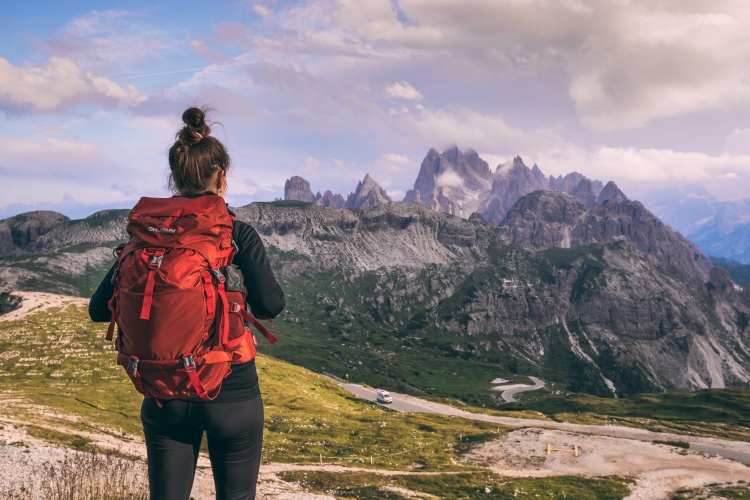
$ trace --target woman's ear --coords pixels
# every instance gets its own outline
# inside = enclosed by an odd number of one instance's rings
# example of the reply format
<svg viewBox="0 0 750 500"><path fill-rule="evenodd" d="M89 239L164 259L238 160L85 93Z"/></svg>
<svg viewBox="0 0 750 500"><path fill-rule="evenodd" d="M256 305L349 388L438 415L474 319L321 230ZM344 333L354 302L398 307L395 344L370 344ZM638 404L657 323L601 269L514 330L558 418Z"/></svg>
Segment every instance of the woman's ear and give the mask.
<svg viewBox="0 0 750 500"><path fill-rule="evenodd" d="M216 190L217 194L221 195L225 192L227 184L226 171L224 170L218 170L216 177Z"/></svg>

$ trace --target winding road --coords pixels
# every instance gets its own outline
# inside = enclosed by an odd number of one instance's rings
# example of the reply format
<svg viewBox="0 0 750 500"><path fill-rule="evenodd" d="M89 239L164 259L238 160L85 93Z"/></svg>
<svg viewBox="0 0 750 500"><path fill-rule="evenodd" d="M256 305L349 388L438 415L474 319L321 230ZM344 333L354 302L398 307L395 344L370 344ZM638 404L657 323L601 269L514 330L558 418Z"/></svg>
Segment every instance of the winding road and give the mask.
<svg viewBox="0 0 750 500"><path fill-rule="evenodd" d="M724 440L715 438L690 436L660 432L654 432L642 429L613 425L596 426L556 422L550 421L496 416L470 412L451 406L421 399L408 395L391 392L393 403L381 405L400 412L423 413L430 413L454 416L483 421L514 427L551 428L573 432L651 442L655 440L666 441L685 441L690 443L690 449L719 456L750 465L750 443ZM335 381L345 389L358 396L376 403L376 390L357 384ZM544 382L534 378L535 386Z"/></svg>
<svg viewBox="0 0 750 500"><path fill-rule="evenodd" d="M501 396L504 401L509 403L516 402L514 396L519 393L531 391L536 390L543 388L546 384L542 380L532 376L528 376L534 383L534 385L527 385L517 386L509 389L502 392Z"/></svg>

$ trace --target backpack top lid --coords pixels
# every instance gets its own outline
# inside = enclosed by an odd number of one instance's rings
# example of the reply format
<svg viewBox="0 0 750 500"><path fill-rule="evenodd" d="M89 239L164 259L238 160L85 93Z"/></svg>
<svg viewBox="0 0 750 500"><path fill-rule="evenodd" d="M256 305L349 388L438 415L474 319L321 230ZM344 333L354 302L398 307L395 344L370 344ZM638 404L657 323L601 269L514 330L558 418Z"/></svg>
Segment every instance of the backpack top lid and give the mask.
<svg viewBox="0 0 750 500"><path fill-rule="evenodd" d="M199 245L205 243L215 246L215 241L229 239L228 244L219 246L231 246L232 224L234 218L229 213L224 199L217 195L206 195L195 198L177 197L165 198L142 197L131 211L128 218L127 231L131 237L131 243L140 246L170 247Z"/></svg>

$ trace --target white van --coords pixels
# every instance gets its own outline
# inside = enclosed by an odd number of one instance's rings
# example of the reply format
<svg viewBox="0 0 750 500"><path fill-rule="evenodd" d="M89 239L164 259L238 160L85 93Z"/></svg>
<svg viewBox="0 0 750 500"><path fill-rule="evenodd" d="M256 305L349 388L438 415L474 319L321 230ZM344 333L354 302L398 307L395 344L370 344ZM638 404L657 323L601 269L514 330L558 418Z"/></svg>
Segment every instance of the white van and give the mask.
<svg viewBox="0 0 750 500"><path fill-rule="evenodd" d="M379 390L377 391L376 392L376 401L380 403L392 403L393 401L392 397L388 391L383 390Z"/></svg>

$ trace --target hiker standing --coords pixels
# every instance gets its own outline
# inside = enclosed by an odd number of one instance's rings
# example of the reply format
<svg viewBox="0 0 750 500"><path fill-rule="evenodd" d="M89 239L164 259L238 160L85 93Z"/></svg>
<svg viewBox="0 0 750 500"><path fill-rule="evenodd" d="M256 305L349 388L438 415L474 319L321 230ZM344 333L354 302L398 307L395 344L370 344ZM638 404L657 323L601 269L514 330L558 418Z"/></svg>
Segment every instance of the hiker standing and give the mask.
<svg viewBox="0 0 750 500"><path fill-rule="evenodd" d="M118 247L118 259L90 300L89 311L92 321L110 321L110 337L116 322L118 360L144 398L140 412L147 447L150 499L189 500L202 439L205 431L218 499L254 498L261 456L264 416L255 363L255 341L244 322L249 321L271 341L277 340L256 319L274 319L285 307L285 297L272 271L262 240L251 225L235 220L222 198L226 190L230 158L222 142L211 136L204 109L191 107L182 114L184 124L169 151L169 183L175 197L167 199L142 198L130 214L128 228L131 238L127 246ZM158 349L175 352L169 355L134 355L139 350ZM181 347L191 335L198 335L191 347ZM190 259L202 261L202 268L194 271ZM174 285L180 277L191 283Z"/></svg>

